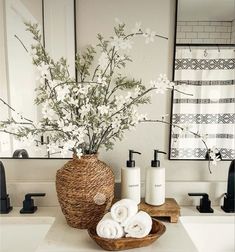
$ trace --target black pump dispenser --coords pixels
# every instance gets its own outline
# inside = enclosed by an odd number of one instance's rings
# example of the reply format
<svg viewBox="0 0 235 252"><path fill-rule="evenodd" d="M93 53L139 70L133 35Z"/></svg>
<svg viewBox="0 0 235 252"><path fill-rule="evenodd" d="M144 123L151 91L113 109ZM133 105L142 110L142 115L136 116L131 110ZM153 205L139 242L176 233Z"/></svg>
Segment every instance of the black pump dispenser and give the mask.
<svg viewBox="0 0 235 252"><path fill-rule="evenodd" d="M160 160L158 160L158 153L167 154L167 153L162 151L156 150L154 150L154 160L151 161L151 167L160 167Z"/></svg>
<svg viewBox="0 0 235 252"><path fill-rule="evenodd" d="M142 153L133 150L129 150L129 159L126 163L126 166L129 167L135 167L135 161L133 159L133 154L135 153L140 155Z"/></svg>

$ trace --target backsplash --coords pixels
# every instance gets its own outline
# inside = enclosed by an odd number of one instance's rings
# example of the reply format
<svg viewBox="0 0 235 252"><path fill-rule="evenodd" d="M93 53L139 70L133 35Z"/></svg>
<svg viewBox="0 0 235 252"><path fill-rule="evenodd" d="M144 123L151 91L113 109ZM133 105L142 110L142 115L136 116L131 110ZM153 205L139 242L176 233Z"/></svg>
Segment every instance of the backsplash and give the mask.
<svg viewBox="0 0 235 252"><path fill-rule="evenodd" d="M177 22L177 43L202 43L225 44L230 44L235 42L235 20L232 21L234 22L222 22L200 21L181 21Z"/></svg>

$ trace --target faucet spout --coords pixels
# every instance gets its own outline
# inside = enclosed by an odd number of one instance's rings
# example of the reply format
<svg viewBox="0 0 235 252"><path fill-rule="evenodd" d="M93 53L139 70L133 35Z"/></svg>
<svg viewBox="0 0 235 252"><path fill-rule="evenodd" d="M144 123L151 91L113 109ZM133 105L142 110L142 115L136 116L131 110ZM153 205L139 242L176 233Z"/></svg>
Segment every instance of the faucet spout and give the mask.
<svg viewBox="0 0 235 252"><path fill-rule="evenodd" d="M0 191L0 199L2 199L6 198L7 193L6 192L6 183L5 174L5 170L2 162L0 160L0 186L1 184Z"/></svg>
<svg viewBox="0 0 235 252"><path fill-rule="evenodd" d="M10 199L7 193L6 186L5 170L4 167L3 163L0 160L0 213L3 214L9 213L12 209L12 207L10 205Z"/></svg>
<svg viewBox="0 0 235 252"><path fill-rule="evenodd" d="M221 208L226 212L235 212L235 160L232 160L232 161L229 168L228 177L227 188L227 192L225 195L224 200L224 204Z"/></svg>
<svg viewBox="0 0 235 252"><path fill-rule="evenodd" d="M235 189L235 160L233 160L230 165L229 170L228 177L227 192L227 197L230 198L234 199Z"/></svg>

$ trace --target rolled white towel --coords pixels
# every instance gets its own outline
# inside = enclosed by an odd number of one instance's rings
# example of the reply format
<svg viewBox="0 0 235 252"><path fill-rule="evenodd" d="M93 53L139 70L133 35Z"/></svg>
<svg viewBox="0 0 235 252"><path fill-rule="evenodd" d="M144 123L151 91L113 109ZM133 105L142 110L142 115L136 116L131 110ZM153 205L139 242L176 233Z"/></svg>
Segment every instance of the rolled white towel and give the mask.
<svg viewBox="0 0 235 252"><path fill-rule="evenodd" d="M111 208L111 215L114 220L118 222L123 226L125 226L126 222L131 218L136 215L136 214L138 211L138 207L137 203L133 200L129 199L122 199L114 204Z"/></svg>
<svg viewBox="0 0 235 252"><path fill-rule="evenodd" d="M105 238L112 239L116 239L120 238L124 236L124 230L122 226L119 223L112 219L112 218L110 213L106 213L102 219L101 219L96 228L96 233L97 231L98 236Z"/></svg>
<svg viewBox="0 0 235 252"><path fill-rule="evenodd" d="M126 237L141 238L147 236L150 232L152 228L152 219L146 212L142 211L139 212L127 222L124 228L124 230L126 233Z"/></svg>

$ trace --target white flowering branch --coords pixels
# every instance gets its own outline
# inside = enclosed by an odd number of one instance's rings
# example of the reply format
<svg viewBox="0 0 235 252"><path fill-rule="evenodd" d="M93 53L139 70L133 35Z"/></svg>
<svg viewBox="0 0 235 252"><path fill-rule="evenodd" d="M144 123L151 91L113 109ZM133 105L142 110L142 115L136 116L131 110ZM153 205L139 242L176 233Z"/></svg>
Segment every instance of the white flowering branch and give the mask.
<svg viewBox="0 0 235 252"><path fill-rule="evenodd" d="M174 88L174 83L169 81L164 74L157 79L150 82L150 87L146 87L141 80L130 79L122 75L122 69L126 67L126 64L133 61L127 53L132 48L133 40L138 36L143 37L146 44L153 42L155 37L167 40L167 38L148 29L144 32L137 23L131 33L126 33L125 24L118 24L114 29L114 35L106 39L102 35L98 34L98 43L95 48L90 46L83 52L76 55L75 63L78 75L78 81L70 75L67 62L64 58L54 61L46 51L41 41L42 37L39 31L37 24L26 24L27 30L32 34L35 44L31 46L31 50L28 50L20 39L16 36L27 52L31 53L33 63L38 70L39 74L38 80L40 84L36 90L37 95L35 101L36 105L42 106L42 112L43 118L38 122L33 122L22 116L16 121L13 116L8 120L0 122L0 126L1 132L11 133L19 139L24 139L28 137L37 138L43 134L47 137L47 142L41 141L40 144L46 144L49 153L56 153L60 152L64 155L71 150L77 155L97 153L102 146L108 149L112 149L115 141L122 139L125 131L130 130L138 124L145 116L137 112L137 107L150 102L149 93L155 90L158 94ZM13 108L1 99L2 103L15 112ZM177 87L176 91L187 95L191 95L182 91ZM99 54L98 62L95 62L95 55Z"/></svg>

